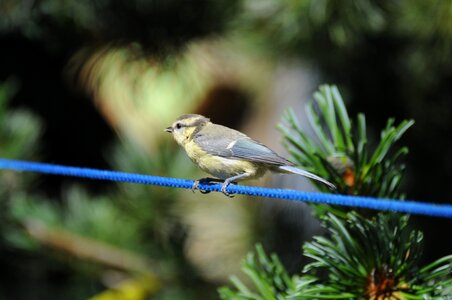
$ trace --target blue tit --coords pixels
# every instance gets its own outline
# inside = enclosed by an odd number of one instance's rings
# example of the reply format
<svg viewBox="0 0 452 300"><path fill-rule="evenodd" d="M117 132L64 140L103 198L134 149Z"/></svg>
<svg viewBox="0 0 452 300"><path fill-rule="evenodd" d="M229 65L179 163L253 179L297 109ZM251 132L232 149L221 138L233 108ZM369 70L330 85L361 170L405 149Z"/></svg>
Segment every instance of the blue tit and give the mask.
<svg viewBox="0 0 452 300"><path fill-rule="evenodd" d="M173 137L179 145L183 147L190 159L204 171L214 176L216 178L205 178L195 181L193 186L193 190L198 189L199 182L208 182L212 181L223 182L221 190L226 196L231 195L225 190L230 183L248 179L253 179L261 177L268 170L281 173L291 173L307 177L316 180L325 184L334 190L336 188L333 184L314 174L298 168L292 163L280 156L264 145L254 140L242 133L224 126L212 123L209 119L201 115L195 114L185 114L176 119L172 126L165 129L165 131L171 133Z"/></svg>

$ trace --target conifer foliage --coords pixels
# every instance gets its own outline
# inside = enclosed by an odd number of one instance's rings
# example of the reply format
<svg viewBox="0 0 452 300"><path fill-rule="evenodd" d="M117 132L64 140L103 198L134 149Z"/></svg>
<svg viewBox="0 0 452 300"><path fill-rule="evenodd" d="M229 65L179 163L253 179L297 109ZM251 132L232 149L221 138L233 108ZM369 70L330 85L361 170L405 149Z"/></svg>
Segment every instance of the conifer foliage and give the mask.
<svg viewBox="0 0 452 300"><path fill-rule="evenodd" d="M452 254L424 266L419 265L424 245L422 232L409 228L409 216L386 212L373 215L361 212L344 210L329 206L313 205L315 212L328 232L328 236L317 236L303 246L303 254L313 260L298 274L289 276L275 254L268 256L259 244L254 253L248 254L242 268L254 286L249 288L235 276L231 278L234 288L224 287L219 290L222 299L445 299L452 294ZM395 144L414 122L409 120L394 126L394 120L390 119L381 134L379 143L372 152L369 148L364 114L359 114L355 123L350 120L338 89L334 86L324 85L314 95L314 101L308 105L306 111L316 138L309 137L300 126L292 110L288 111L279 127L284 136L284 142L294 159L301 167L321 175L337 185L339 193L383 197L403 197L399 189L404 169L401 158L409 152L405 146L395 150Z"/></svg>

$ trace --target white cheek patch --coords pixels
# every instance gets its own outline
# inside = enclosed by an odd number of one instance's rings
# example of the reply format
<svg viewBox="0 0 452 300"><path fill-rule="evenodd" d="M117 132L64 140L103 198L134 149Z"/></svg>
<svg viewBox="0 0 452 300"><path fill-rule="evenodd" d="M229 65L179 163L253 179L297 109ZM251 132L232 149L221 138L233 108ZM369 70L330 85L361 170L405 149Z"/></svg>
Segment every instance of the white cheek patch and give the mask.
<svg viewBox="0 0 452 300"><path fill-rule="evenodd" d="M229 150L230 149L235 145L237 141L232 141L231 144L230 142L226 148L227 149Z"/></svg>

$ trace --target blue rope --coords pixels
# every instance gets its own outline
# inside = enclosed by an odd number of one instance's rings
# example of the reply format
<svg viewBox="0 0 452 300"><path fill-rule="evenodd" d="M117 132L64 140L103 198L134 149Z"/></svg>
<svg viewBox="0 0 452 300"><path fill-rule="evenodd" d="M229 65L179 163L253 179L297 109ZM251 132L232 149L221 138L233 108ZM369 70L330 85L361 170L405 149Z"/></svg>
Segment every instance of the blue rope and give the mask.
<svg viewBox="0 0 452 300"><path fill-rule="evenodd" d="M436 204L410 201L406 201L358 196L317 193L292 190L234 185L230 185L227 189L228 192L238 194L283 199L293 201L299 201L356 207L378 210L394 211L398 212L452 218L452 205L446 204ZM194 181L182 179L129 173L58 165L5 159L0 159L0 169L5 169L19 171L26 171L68 176L79 177L101 180L105 180L172 187L191 189ZM199 186L202 190L221 192L221 184L212 184L200 183Z"/></svg>

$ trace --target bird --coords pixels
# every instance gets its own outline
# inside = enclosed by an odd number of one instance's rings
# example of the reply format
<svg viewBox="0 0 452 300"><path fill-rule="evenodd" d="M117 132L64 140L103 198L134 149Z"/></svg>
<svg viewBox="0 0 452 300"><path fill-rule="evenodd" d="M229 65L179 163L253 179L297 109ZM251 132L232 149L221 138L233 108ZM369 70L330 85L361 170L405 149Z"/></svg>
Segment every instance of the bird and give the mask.
<svg viewBox="0 0 452 300"><path fill-rule="evenodd" d="M255 179L261 177L268 171L283 173L292 173L316 180L326 185L331 189L336 189L335 185L315 174L298 168L293 163L282 157L266 146L256 141L239 131L211 122L209 118L198 114L184 114L177 118L165 131L171 133L174 139L185 151L194 164L207 173L213 176L199 179L194 182L192 190L199 190L203 193L208 193L198 188L199 182L222 182L221 192L227 196L232 196L227 190L228 185L247 179Z"/></svg>

